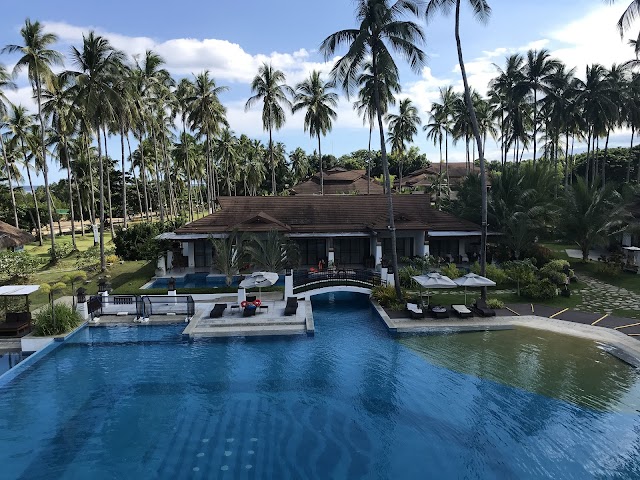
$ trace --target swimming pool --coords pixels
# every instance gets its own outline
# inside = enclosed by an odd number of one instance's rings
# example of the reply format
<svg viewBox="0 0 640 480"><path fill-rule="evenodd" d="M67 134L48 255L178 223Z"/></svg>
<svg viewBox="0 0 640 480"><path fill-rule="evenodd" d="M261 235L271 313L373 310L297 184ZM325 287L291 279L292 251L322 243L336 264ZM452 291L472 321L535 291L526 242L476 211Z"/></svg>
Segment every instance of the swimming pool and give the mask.
<svg viewBox="0 0 640 480"><path fill-rule="evenodd" d="M176 285L177 288L208 288L227 287L225 275L214 275L206 273L194 273L192 274L187 274L183 276L175 277ZM169 277L156 278L152 283L143 288L168 288ZM244 276L234 276L232 284L233 286L237 286ZM279 286L284 286L284 275L280 275L278 282L274 285Z"/></svg>
<svg viewBox="0 0 640 480"><path fill-rule="evenodd" d="M0 390L0 456L4 478L222 478L340 478L413 479L436 478L638 478L640 472L640 378L636 372L588 342L526 330L392 339L364 298L350 294L331 294L314 298L315 337L187 343L179 337L184 325L161 327L87 328Z"/></svg>

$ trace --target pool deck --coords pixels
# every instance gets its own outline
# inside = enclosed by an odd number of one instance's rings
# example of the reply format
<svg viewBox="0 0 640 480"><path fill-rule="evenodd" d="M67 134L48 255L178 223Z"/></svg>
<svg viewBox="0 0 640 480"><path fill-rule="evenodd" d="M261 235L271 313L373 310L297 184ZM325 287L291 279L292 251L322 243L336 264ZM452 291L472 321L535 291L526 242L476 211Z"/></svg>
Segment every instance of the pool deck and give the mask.
<svg viewBox="0 0 640 480"><path fill-rule="evenodd" d="M570 335L593 340L601 344L611 354L623 361L635 367L640 369L640 343L636 337L623 333L621 329L598 324L593 324L597 319L592 322L584 322L559 318L556 312L543 312L539 309L534 313L524 309L522 313L508 315L504 312L500 312L502 316L484 318L478 317L463 319L454 318L434 320L428 318L415 320L404 317L398 318L391 318L380 305L372 301L374 307L390 332L397 334L417 334L421 333L434 334L504 330L522 327L551 331L561 334ZM552 318L541 316L548 313Z"/></svg>
<svg viewBox="0 0 640 480"><path fill-rule="evenodd" d="M225 298L223 297L214 301L200 301L196 303L196 312L182 334L191 338L261 336L314 335L314 321L310 302L299 300L296 315L284 316L286 302L282 300L263 300L261 308L252 316L243 318L243 309L237 305L235 298L231 297ZM209 314L216 303L226 303L227 307L220 318L209 318Z"/></svg>

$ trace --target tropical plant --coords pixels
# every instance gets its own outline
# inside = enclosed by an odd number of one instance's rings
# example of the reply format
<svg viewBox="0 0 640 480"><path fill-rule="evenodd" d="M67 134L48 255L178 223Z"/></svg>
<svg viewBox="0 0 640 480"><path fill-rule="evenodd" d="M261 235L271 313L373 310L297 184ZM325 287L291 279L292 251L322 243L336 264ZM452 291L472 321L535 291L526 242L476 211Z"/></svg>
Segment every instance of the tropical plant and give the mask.
<svg viewBox="0 0 640 480"><path fill-rule="evenodd" d="M40 266L38 259L23 251L0 251L0 275L11 280L16 280L25 279L37 271Z"/></svg>
<svg viewBox="0 0 640 480"><path fill-rule="evenodd" d="M387 114L386 118L389 124L389 136L392 146L392 152L399 154L399 189L402 190L403 170L403 157L407 142L411 143L418 132L418 128L422 122L419 116L417 108L408 97L400 101L399 114Z"/></svg>
<svg viewBox="0 0 640 480"><path fill-rule="evenodd" d="M235 276L239 274L245 247L244 236L235 231L225 238L209 238L214 250L213 263L216 269L225 276L227 286L231 285Z"/></svg>
<svg viewBox="0 0 640 480"><path fill-rule="evenodd" d="M274 148L272 134L273 129L280 130L286 121L285 108L291 111L292 105L290 99L294 94L292 88L285 84L286 79L285 75L282 71L275 69L270 65L264 63L259 69L258 73L251 83L251 91L255 94L246 101L245 108L247 111L253 106L261 101L263 102L262 117L263 129L269 131L269 155L272 177L271 181L272 185L272 194L276 195L277 191L276 186L276 170L274 160Z"/></svg>
<svg viewBox="0 0 640 480"><path fill-rule="evenodd" d="M331 35L322 42L320 49L326 59L331 58L341 46L347 46L347 52L336 63L332 69L332 76L347 94L352 93L358 78L370 57L374 84L374 100L380 136L380 142L384 179L388 202L388 218L392 244L392 264L394 272L394 282L398 301L403 298L398 273L397 243L391 187L383 121L383 112L380 79L398 78L398 70L391 52L400 53L408 62L413 71L418 72L424 63L426 54L417 46L424 41L424 33L418 24L404 18L418 16L418 7L413 1L401 0L394 2L387 0L357 0L356 19L359 24L357 28L342 30Z"/></svg>
<svg viewBox="0 0 640 480"><path fill-rule="evenodd" d="M517 295L520 296L521 292L521 286L530 284L536 281L536 277L535 273L537 269L530 258L522 260L518 260L506 262L502 265L504 272L509 279L516 284L517 290Z"/></svg>
<svg viewBox="0 0 640 480"><path fill-rule="evenodd" d="M0 64L0 152L2 153L4 166L7 177L10 193L14 217L15 227L19 229L19 223L18 218L17 207L13 185L12 165L9 157L2 132L6 126L7 105L10 103L4 92L9 89L15 89L16 85L11 76L6 69L4 65Z"/></svg>
<svg viewBox="0 0 640 480"><path fill-rule="evenodd" d="M299 265L300 261L299 250L295 243L277 231L270 231L264 236L253 235L247 242L245 247L245 251L248 255L252 264L267 271L281 273L287 268L294 268Z"/></svg>
<svg viewBox="0 0 640 480"><path fill-rule="evenodd" d="M79 314L70 306L63 304L56 304L53 308L49 306L38 313L34 319L34 332L36 336L51 336L64 334L69 332L78 326L82 320Z"/></svg>

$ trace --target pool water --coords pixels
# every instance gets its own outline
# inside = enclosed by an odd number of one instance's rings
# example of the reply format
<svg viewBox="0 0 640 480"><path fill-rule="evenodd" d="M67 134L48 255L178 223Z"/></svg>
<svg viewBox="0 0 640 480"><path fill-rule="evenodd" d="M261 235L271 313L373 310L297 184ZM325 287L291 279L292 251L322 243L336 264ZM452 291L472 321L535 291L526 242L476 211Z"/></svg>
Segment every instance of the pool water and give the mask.
<svg viewBox="0 0 640 480"><path fill-rule="evenodd" d="M208 288L227 287L226 278L224 275L211 275L207 273L195 273L191 274L187 274L183 276L175 277L176 285L177 288ZM169 277L157 278L149 285L145 288L168 288ZM237 286L244 277L242 276L234 276L231 286ZM276 286L284 286L284 275L280 275L279 281L275 283Z"/></svg>
<svg viewBox="0 0 640 480"><path fill-rule="evenodd" d="M313 300L316 337L188 343L180 338L184 325L85 329L0 390L0 457L3 478L38 479L220 478L324 479L525 478L640 478L640 375L588 341L566 342L530 330L391 339L365 297L333 293Z"/></svg>

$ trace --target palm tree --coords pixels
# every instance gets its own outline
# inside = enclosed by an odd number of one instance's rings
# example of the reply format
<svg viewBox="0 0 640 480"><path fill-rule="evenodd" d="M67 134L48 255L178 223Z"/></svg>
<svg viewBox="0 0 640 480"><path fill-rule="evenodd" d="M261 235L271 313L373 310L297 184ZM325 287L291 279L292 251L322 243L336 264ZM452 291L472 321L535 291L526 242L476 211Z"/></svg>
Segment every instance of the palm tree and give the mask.
<svg viewBox="0 0 640 480"><path fill-rule="evenodd" d="M342 30L331 35L324 40L320 48L326 59L332 57L340 46L347 46L348 52L337 61L332 70L333 77L348 95L352 92L367 60L370 56L374 83L374 100L380 136L380 143L385 185L388 198L388 216L392 242L392 260L395 288L398 300L402 300L398 270L397 247L393 205L383 121L383 112L380 83L380 79L398 78L398 70L392 56L392 51L399 53L407 60L413 71L419 71L425 60L425 54L416 44L424 42L424 35L420 26L413 21L405 20L406 16L418 16L418 7L413 1L401 0L394 2L387 0L358 0L356 6L356 19L359 23L358 28Z"/></svg>
<svg viewBox="0 0 640 480"><path fill-rule="evenodd" d="M537 140L539 124L538 117L538 92L547 93L550 79L555 70L561 66L560 62L551 58L550 52L544 49L539 51L535 50L529 50L524 68L525 83L533 94L533 163L536 164L537 148Z"/></svg>
<svg viewBox="0 0 640 480"><path fill-rule="evenodd" d="M276 196L276 181L275 168L273 154L273 148L272 129L279 130L284 124L286 119L284 107L291 111L292 105L288 97L296 95L291 88L285 84L286 79L285 75L282 71L275 69L270 65L264 63L259 69L258 74L253 80L251 86L251 90L254 95L248 99L245 105L245 111L247 111L253 106L262 100L263 104L262 117L263 129L269 131L269 152L270 164L272 172L272 194Z"/></svg>
<svg viewBox="0 0 640 480"><path fill-rule="evenodd" d="M42 112L42 87L52 75L51 65L58 65L62 63L62 57L58 51L48 48L58 40L55 34L44 32L44 27L37 21L32 23L28 18L20 31L24 45L7 45L1 52L6 53L19 53L23 56L18 60L14 68L14 75L26 67L28 71L28 76L33 88L38 103L38 119L40 126L40 137L44 179L49 219L49 229L51 244L51 263L56 262L55 247L55 236L53 228L53 212L49 185L45 138L45 127Z"/></svg>
<svg viewBox="0 0 640 480"><path fill-rule="evenodd" d="M296 183L306 178L309 173L310 168L309 161L308 157L306 153L302 148L299 147L289 154L289 156L291 163L291 168Z"/></svg>
<svg viewBox="0 0 640 480"><path fill-rule="evenodd" d="M622 37L627 30L631 27L637 18L640 14L640 0L632 0L628 7L623 13L617 23L618 28L621 36ZM615 3L615 0L607 0L611 3Z"/></svg>
<svg viewBox="0 0 640 480"><path fill-rule="evenodd" d="M436 204L440 206L440 195L446 184L446 191L449 187L447 174L442 172L443 160L443 156L442 145L444 137L448 134L446 119L443 114L443 110L440 105L434 102L429 115L429 122L422 128L426 133L426 138L433 141L434 146L439 145L440 161L438 176L438 188L435 189L436 195Z"/></svg>
<svg viewBox="0 0 640 480"><path fill-rule="evenodd" d="M26 107L11 105L10 111L8 116L7 125L12 137L11 141L14 147L21 152L33 199L36 216L35 226L38 233L39 245L43 245L40 217L40 213L36 193L31 176L31 168L28 155L32 126L33 128L34 117L28 113Z"/></svg>
<svg viewBox="0 0 640 480"><path fill-rule="evenodd" d="M363 124L368 124L369 128L369 134L367 164L367 175L368 179L367 190L367 194L370 194L371 178L371 142L373 129L375 125L377 113L375 99L375 80L372 72L373 66L371 62L367 62L364 67L356 82L359 88L358 95L358 100L354 103L353 107L363 119ZM396 102L394 94L400 93L401 87L397 77L396 72L387 72L391 74L384 79L380 73L378 76L378 87L380 98L380 106L383 110L382 114L386 115L389 106L395 106Z"/></svg>
<svg viewBox="0 0 640 480"><path fill-rule="evenodd" d="M77 249L75 230L75 226L73 194L70 153L68 142L71 136L75 133L77 122L76 116L71 103L71 99L69 95L69 89L71 82L71 77L66 71L60 74L51 78L47 87L42 93L44 100L42 108L45 116L51 118L52 127L55 133L54 142L57 146L57 156L62 166L67 172L67 177L70 213L72 241L73 249Z"/></svg>
<svg viewBox="0 0 640 480"><path fill-rule="evenodd" d="M464 87L465 101L471 121L472 129L477 145L480 164L480 176L482 188L482 200L481 204L482 214L481 237L480 274L484 276L486 272L487 214L487 180L483 144L481 134L471 96L471 90L468 83L467 75L463 57L460 35L460 14L461 0L429 0L426 11L426 17L428 21L431 18L439 11L448 12L452 6L455 6L455 34L459 65L460 66ZM486 0L469 0L469 4L472 8L474 15L482 22L486 22L490 15L491 9ZM482 288L482 298L486 298L486 288Z"/></svg>
<svg viewBox="0 0 640 480"><path fill-rule="evenodd" d="M337 114L335 110L338 104L338 97L336 93L329 91L335 87L333 82L323 82L318 71L313 71L307 79L296 86L293 109L293 114L302 109L306 109L304 124L305 133L307 130L311 136L316 136L318 141L318 152L320 167L321 194L324 195L324 185L323 166L321 150L321 135L324 136L332 129L332 121L337 118Z"/></svg>
<svg viewBox="0 0 640 480"><path fill-rule="evenodd" d="M418 132L418 127L422 122L419 116L417 109L409 98L405 98L400 102L398 114L388 114L386 118L389 124L390 136L396 139L395 146L395 150L399 156L399 188L402 192L403 168L402 160L406 146L406 143L411 143Z"/></svg>
<svg viewBox="0 0 640 480"><path fill-rule="evenodd" d="M189 154L189 143L187 139L186 125L191 106L191 99L194 95L194 85L189 79L183 78L178 85L175 93L177 100L178 109L182 124L182 130L181 142L183 149L187 178L187 187L189 218L192 222L194 218L193 212L192 187L192 181Z"/></svg>
<svg viewBox="0 0 640 480"><path fill-rule="evenodd" d="M238 141L231 130L229 128L225 128L220 134L219 138L215 142L213 150L214 156L220 160L223 167L226 171L227 195L232 196L232 184L235 185L236 181L236 176L231 173L237 171L235 167L238 154Z"/></svg>
<svg viewBox="0 0 640 480"><path fill-rule="evenodd" d="M72 47L72 54L73 60L80 72L74 72L76 84L74 88L75 103L81 107L86 120L85 128L94 128L98 150L100 202L100 256L101 270L105 272L106 266L104 248L104 227L105 219L104 172L101 137L101 129L115 117L121 98L114 86L117 74L125 58L123 53L113 48L107 39L97 35L92 31L87 36L83 36L83 43L82 50Z"/></svg>
<svg viewBox="0 0 640 480"><path fill-rule="evenodd" d="M10 103L4 92L7 89L15 89L16 86L3 64L0 64L0 144L6 170L10 193L11 193L12 205L14 215L15 227L19 228L16 200L15 199L15 193L13 189L11 166L4 139L2 136L2 130L6 125L5 118L7 114L7 104Z"/></svg>

